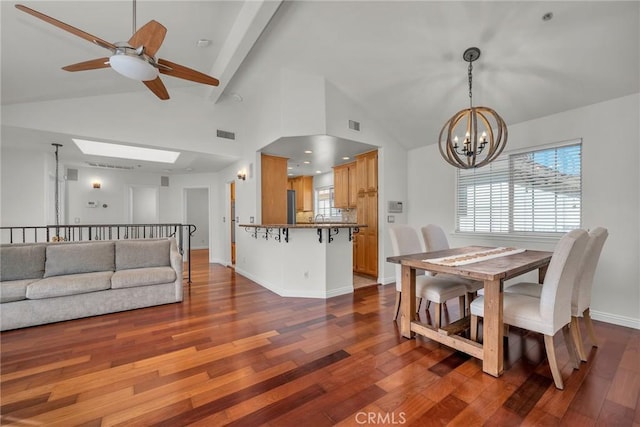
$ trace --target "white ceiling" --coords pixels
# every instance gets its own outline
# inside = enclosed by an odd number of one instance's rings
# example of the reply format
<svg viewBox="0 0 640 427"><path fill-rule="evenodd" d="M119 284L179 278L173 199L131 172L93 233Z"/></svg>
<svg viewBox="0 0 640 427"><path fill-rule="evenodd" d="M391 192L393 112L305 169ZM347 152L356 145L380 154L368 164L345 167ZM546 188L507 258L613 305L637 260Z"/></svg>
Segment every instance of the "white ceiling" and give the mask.
<svg viewBox="0 0 640 427"><path fill-rule="evenodd" d="M282 4L250 52L236 58L239 68L224 78L225 94L239 93L247 101L260 92L265 81L276 80L282 68L323 76L363 108L366 113L407 149L435 143L441 126L452 114L468 105L467 65L461 58L464 49L477 45L483 53L474 66L474 104L490 106L500 113L509 125L640 91L640 1L587 1L472 1L468 2L394 1L289 1ZM16 10L13 2L2 1L2 105L148 90L143 85L120 76L109 69L75 73L60 71L61 66L106 55L105 50ZM247 3L240 1L139 1L137 9L138 27L153 18L167 27L167 35L158 56L219 77L213 73ZM111 42L129 39L132 31L131 1L26 1L26 5ZM170 94L180 89L211 98L211 90L206 86L162 76ZM200 157L213 162L205 170L218 170L234 160L209 153ZM201 38L212 39L211 47L199 49L194 43ZM546 12L553 12L554 18L546 22L541 19ZM261 28L248 27L244 33L261 32ZM160 102L150 97L148 103Z"/></svg>

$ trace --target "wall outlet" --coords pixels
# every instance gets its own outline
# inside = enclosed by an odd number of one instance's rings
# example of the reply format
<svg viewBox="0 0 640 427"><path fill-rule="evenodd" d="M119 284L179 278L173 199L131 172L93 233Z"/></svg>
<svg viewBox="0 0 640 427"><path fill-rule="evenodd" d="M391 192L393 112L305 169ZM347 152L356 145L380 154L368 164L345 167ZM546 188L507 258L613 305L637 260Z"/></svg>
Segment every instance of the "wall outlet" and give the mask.
<svg viewBox="0 0 640 427"><path fill-rule="evenodd" d="M387 220L388 223L395 223L395 216L393 215L388 215Z"/></svg>
<svg viewBox="0 0 640 427"><path fill-rule="evenodd" d="M253 224L255 221L254 217L252 215L250 218L250 224Z"/></svg>

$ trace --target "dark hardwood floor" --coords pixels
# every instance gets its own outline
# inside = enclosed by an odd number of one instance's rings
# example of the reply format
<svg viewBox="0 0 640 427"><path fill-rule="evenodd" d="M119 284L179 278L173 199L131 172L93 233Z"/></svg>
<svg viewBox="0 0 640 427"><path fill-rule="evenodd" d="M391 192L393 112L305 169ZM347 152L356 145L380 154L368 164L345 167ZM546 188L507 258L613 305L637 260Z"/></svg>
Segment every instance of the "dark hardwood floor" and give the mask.
<svg viewBox="0 0 640 427"><path fill-rule="evenodd" d="M566 383L563 392L554 388L540 336L511 328L506 347L506 373L498 379L482 373L479 361L428 340L402 338L392 318L395 286L375 286L358 289L354 294L323 300L279 297L229 269L207 263L206 250L194 254L193 281L183 303L161 306L11 331L1 333L1 420L3 425L87 426L112 425L216 426L223 425L253 426L410 425L477 425L640 426L640 331L595 321L600 347L591 349L588 362L573 370L561 335L557 337L559 363ZM448 314L452 320L457 319L457 302L451 301Z"/></svg>

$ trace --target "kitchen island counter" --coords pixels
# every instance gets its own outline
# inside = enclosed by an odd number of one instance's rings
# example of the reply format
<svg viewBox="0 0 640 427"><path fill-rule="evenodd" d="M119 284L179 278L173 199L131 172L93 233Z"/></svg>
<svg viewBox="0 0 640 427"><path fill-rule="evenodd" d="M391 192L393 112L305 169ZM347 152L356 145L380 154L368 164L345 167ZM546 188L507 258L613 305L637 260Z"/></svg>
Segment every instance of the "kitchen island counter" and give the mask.
<svg viewBox="0 0 640 427"><path fill-rule="evenodd" d="M297 297L326 298L353 292L353 246L354 236L364 224L337 222L317 222L315 223L283 224L238 224L247 232L242 234L241 241L252 247L247 252L250 259L243 259L242 247L239 248L243 262L236 270L266 288L282 296Z"/></svg>

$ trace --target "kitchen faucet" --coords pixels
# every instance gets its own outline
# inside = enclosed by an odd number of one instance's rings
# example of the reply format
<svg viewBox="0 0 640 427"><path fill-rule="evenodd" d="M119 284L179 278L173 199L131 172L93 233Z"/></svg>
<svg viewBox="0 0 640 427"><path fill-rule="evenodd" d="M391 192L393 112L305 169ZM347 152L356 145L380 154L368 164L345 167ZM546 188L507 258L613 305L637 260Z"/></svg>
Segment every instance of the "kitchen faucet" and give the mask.
<svg viewBox="0 0 640 427"><path fill-rule="evenodd" d="M317 222L323 222L325 221L324 216L323 214L317 214L314 221ZM320 217L321 221L318 221L318 217Z"/></svg>

